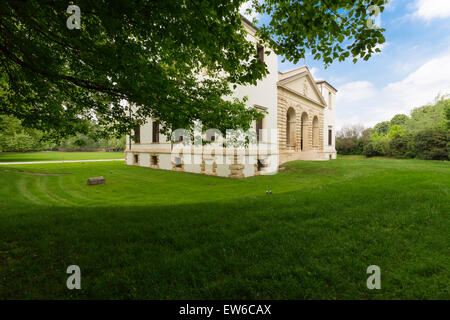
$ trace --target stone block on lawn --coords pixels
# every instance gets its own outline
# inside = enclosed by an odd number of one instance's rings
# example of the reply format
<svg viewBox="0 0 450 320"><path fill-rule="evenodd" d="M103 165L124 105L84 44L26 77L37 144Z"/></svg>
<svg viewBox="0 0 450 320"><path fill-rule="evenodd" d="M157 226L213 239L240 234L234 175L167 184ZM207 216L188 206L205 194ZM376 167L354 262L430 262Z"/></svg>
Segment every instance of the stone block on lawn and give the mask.
<svg viewBox="0 0 450 320"><path fill-rule="evenodd" d="M106 181L104 177L100 176L102 177L98 177L88 178L87 184L90 185L106 184L105 183Z"/></svg>

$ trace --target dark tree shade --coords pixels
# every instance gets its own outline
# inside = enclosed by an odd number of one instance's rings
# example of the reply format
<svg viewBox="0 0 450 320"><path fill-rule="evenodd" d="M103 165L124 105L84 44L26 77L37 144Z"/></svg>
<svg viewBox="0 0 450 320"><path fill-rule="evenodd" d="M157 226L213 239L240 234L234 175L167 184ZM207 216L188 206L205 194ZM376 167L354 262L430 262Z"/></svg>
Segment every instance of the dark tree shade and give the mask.
<svg viewBox="0 0 450 320"><path fill-rule="evenodd" d="M81 29L69 30L66 25L68 2L46 0L34 1L2 0L0 6L0 114L14 115L26 125L65 135L83 131L84 120L94 118L108 132L123 133L129 131L148 117L159 118L163 131L172 128L191 128L193 120L201 120L205 127L222 130L240 127L246 129L252 121L261 116L256 110L245 108L245 100L222 99L232 93L233 85L253 84L267 74L267 67L258 58L256 47L245 39L239 8L244 0L173 0L167 1L133 0L124 1L82 0L74 2L81 8ZM272 15L271 22L259 29L259 36L277 52L296 62L310 48L316 59L329 63L336 59L342 60L350 56L368 58L377 44L385 41L380 30L367 28L368 5L363 0L312 1L268 1L254 5L257 11ZM132 114L123 101L128 101L134 108ZM336 16L342 16L342 23L336 23ZM383 1L371 1L380 5ZM270 41L271 36L279 42ZM201 73L209 76L200 78Z"/></svg>

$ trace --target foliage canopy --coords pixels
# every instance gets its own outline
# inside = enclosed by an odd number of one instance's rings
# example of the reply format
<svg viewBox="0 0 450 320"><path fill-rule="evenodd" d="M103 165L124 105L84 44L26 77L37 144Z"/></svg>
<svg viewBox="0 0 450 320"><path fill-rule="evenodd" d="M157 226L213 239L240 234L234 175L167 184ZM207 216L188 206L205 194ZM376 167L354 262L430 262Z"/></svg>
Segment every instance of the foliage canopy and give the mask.
<svg viewBox="0 0 450 320"><path fill-rule="evenodd" d="M261 116L255 109L245 107L245 99L229 99L234 85L253 85L268 73L266 65L258 60L254 44L246 39L239 10L244 0L182 0L160 1L140 0L120 1L80 0L76 2L81 11L81 29L67 29L66 22L69 16L66 2L46 0L14 1L0 1L0 114L12 115L23 121L24 125L54 132L62 136L86 131L83 120L94 119L109 133L114 132L119 135L129 131L149 117L160 118L163 132L175 128L191 128L194 120L200 120L205 127L220 129L248 128L251 122ZM328 64L336 60L341 61L349 57L367 59L376 51L376 45L385 41L381 29L368 28L366 22L372 13L368 8L376 3L383 11L384 0L350 0L328 1L318 0L302 1L268 0L263 2L253 1L253 8L258 12L269 16L269 22L261 25L257 36L271 49L295 62L302 58L310 51L315 58ZM205 72L206 77L198 77Z"/></svg>

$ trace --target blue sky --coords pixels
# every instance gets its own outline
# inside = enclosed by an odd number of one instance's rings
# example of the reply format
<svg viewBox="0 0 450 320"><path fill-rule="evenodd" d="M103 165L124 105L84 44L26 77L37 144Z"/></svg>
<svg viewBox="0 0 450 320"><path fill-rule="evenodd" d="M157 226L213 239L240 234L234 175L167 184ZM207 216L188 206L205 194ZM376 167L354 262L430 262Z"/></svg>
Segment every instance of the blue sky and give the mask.
<svg viewBox="0 0 450 320"><path fill-rule="evenodd" d="M323 63L307 56L306 64L317 79L325 79L338 89L336 116L338 129L344 125L357 124L372 126L381 121L390 120L395 114L402 113L408 114L412 109L434 101L435 97L439 94L450 94L450 0L392 0L381 15L381 25L385 30L386 43L382 47L382 52L373 56L368 62L362 61L355 64L350 60L341 63L337 62L325 69ZM279 71L285 71L303 65L305 61L301 61L295 65L287 61L283 63L279 57Z"/></svg>

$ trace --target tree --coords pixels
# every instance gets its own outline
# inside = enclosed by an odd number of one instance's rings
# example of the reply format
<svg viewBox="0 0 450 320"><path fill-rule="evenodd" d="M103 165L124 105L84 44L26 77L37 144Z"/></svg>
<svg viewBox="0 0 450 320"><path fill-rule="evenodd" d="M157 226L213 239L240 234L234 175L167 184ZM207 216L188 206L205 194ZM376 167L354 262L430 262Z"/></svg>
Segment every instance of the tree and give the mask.
<svg viewBox="0 0 450 320"><path fill-rule="evenodd" d="M246 40L239 10L244 0L176 0L166 1L134 0L124 1L80 0L76 2L81 11L81 29L66 28L67 2L47 0L5 0L0 3L0 80L0 113L17 116L26 125L54 132L63 136L87 131L82 121L96 119L106 132L126 133L149 117L160 118L163 132L175 128L192 128L194 119L202 121L204 127L221 129L248 128L252 121L263 116L252 108L245 108L245 100L229 99L234 85L254 84L269 72L264 63L259 61L253 44ZM304 1L268 0L264 2L253 1L253 7L257 12L269 15L269 22L262 24L258 32L261 42L276 52L295 62L311 51L315 58L329 64L336 60L342 61L350 57L367 60L376 50L376 45L384 42L383 29L369 28L367 22L372 13L371 6L376 4L383 12L385 0L348 0L330 1L316 0ZM204 71L207 77L198 77Z"/></svg>
<svg viewBox="0 0 450 320"><path fill-rule="evenodd" d="M385 121L380 123L379 123L376 125L375 125L374 129L373 129L376 134L381 135L386 135L389 131L389 129L391 124L389 121Z"/></svg>
<svg viewBox="0 0 450 320"><path fill-rule="evenodd" d="M74 150L79 149L91 149L102 148L118 150L124 150L126 143L125 135L119 138L114 137L106 138L101 138L101 135L98 133L103 129L96 123L93 122L89 123L89 122L85 124L89 130L87 134L78 133L78 134L68 137L62 140L58 143L57 147L65 149L70 149Z"/></svg>
<svg viewBox="0 0 450 320"><path fill-rule="evenodd" d="M406 115L402 114L397 114L399 115L396 115L391 119L390 124L392 126L396 125L405 127L407 123L409 119L410 118Z"/></svg>
<svg viewBox="0 0 450 320"><path fill-rule="evenodd" d="M418 132L414 137L411 147L416 157L423 159L430 160L449 160L450 156L450 131L437 128L431 128Z"/></svg>
<svg viewBox="0 0 450 320"><path fill-rule="evenodd" d="M413 155L414 154L408 151L409 142L413 139L413 137L406 135L394 135L390 141L390 149L392 153L393 156L398 157L412 157Z"/></svg>
<svg viewBox="0 0 450 320"><path fill-rule="evenodd" d="M388 132L387 131L386 137L390 139L394 138L396 136L403 136L406 134L406 130L399 125L391 125Z"/></svg>
<svg viewBox="0 0 450 320"><path fill-rule="evenodd" d="M416 108L411 113L411 117L402 114L394 116L390 122L383 122L379 123L374 127L372 135L364 144L364 154L368 156L379 156L414 157L425 159L445 160L449 160L450 144L449 118L450 114L450 101L449 96L439 95L435 100L435 104Z"/></svg>
<svg viewBox="0 0 450 320"><path fill-rule="evenodd" d="M345 126L337 132L336 137L336 149L338 153L343 154L351 154L355 155L362 154L364 145L370 138L370 129L366 129L361 125L353 125L351 126Z"/></svg>
<svg viewBox="0 0 450 320"><path fill-rule="evenodd" d="M444 102L445 106L446 122L447 129L450 129L450 99L448 99Z"/></svg>
<svg viewBox="0 0 450 320"><path fill-rule="evenodd" d="M416 133L431 128L443 129L447 127L447 116L446 114L450 104L450 99L446 96L438 96L436 99L436 103L432 105L427 105L422 107L416 108L411 112L411 118L408 124L408 130Z"/></svg>
<svg viewBox="0 0 450 320"><path fill-rule="evenodd" d="M48 144L42 140L43 136L42 132L38 130L29 128L25 128L21 125L21 121L11 116L0 115L0 152L11 151L23 152L24 151L34 151L41 150L49 146Z"/></svg>

